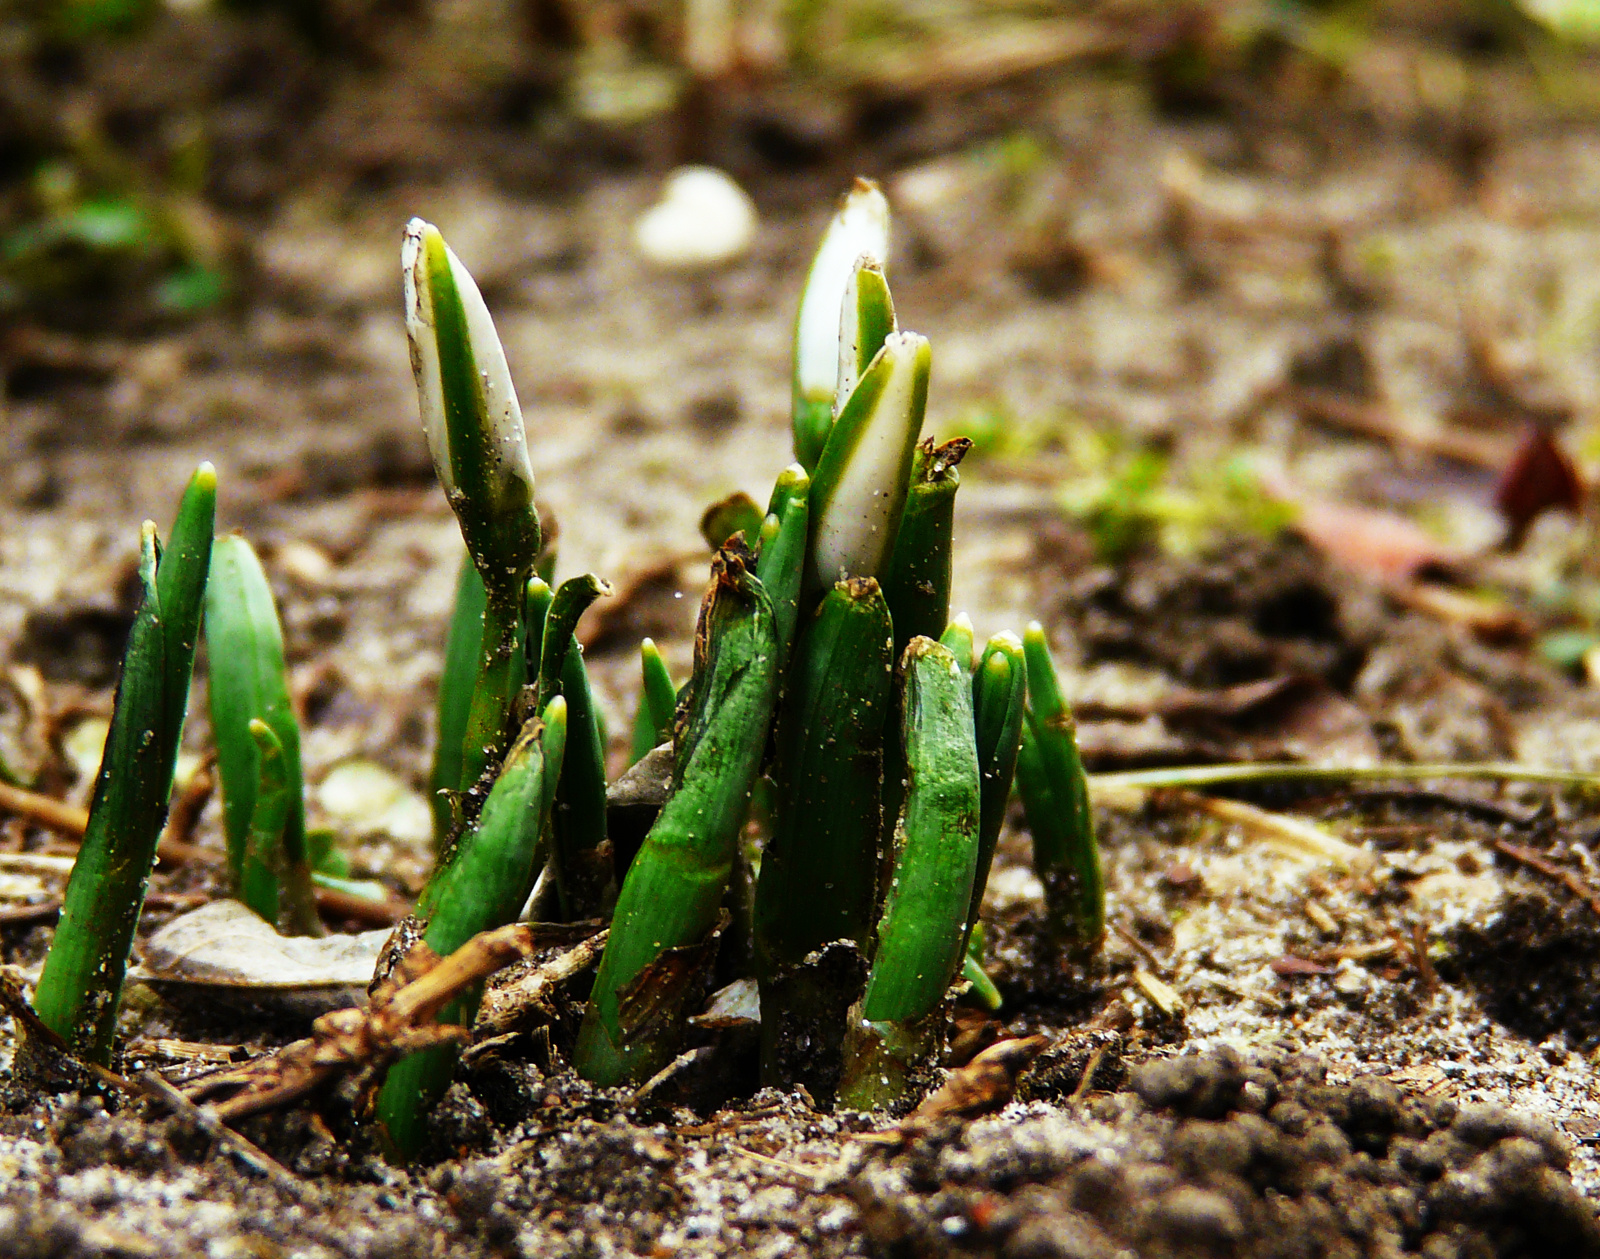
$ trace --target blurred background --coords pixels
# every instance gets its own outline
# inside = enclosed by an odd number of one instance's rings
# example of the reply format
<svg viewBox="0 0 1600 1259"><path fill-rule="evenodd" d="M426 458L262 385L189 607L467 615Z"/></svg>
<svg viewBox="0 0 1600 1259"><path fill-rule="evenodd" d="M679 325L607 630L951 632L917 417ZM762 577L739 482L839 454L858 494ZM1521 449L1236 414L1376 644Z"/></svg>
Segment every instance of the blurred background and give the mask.
<svg viewBox="0 0 1600 1259"><path fill-rule="evenodd" d="M0 307L10 322L68 331L148 333L161 324L271 295L271 227L337 216L395 190L469 181L505 198L564 204L605 180L696 161L717 165L747 184L765 209L829 202L850 174L908 172L940 156L963 155L967 166L916 180L920 198L969 198L975 184L1004 202L1002 257L1039 291L1063 292L1116 278L1095 264L1109 238L1137 230L1126 214L1091 214L1084 203L1112 198L1107 183L1183 182L1173 169L1154 182L1139 160L1179 132L1196 162L1297 183L1361 163L1375 146L1406 146L1413 208L1436 213L1482 196L1501 133L1538 113L1547 124L1584 118L1600 94L1584 44L1600 37L1600 14L1589 0L1121 0L1076 3L1012 0L7 0L0 18Z"/></svg>
<svg viewBox="0 0 1600 1259"><path fill-rule="evenodd" d="M585 629L620 730L640 633L656 634L681 672L705 554L697 523L705 505L739 489L761 500L788 455L788 341L805 269L834 201L857 174L881 181L896 213L891 277L902 324L933 338L932 433L976 440L963 472L956 598L984 633L1043 614L1075 667L1128 661L1188 686L1221 687L1308 670L1344 689L1390 685L1331 570L1385 593L1379 612L1514 646L1493 702L1463 690L1464 726L1418 716L1391 753L1574 757L1571 730L1521 747L1499 716L1529 660L1579 683L1600 670L1600 595L1585 486L1600 460L1600 8L1589 0L3 0L0 24L0 634L15 657L100 706L126 623L137 520L165 514L196 459L219 463L225 525L249 532L279 588L300 695L328 742L312 766L364 748L408 771L427 743L426 702L460 545L421 441L399 310L399 231L413 213L435 220L485 288L522 396L541 496L562 527L562 576L592 568L620 586ZM666 177L687 163L727 175L715 205L676 203Z"/></svg>

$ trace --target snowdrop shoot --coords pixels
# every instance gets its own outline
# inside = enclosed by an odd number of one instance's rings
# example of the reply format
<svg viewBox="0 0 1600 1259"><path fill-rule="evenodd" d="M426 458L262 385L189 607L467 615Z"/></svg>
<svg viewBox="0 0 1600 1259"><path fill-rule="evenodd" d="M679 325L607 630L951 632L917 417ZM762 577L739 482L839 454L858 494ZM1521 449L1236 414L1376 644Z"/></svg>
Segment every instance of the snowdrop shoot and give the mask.
<svg viewBox="0 0 1600 1259"><path fill-rule="evenodd" d="M877 262L880 270L889 262L890 237L888 204L875 182L858 178L830 222L808 274L796 322L793 385L793 423L796 457L808 471L817 467L833 418L840 364L840 313L846 289L861 257Z"/></svg>
<svg viewBox="0 0 1600 1259"><path fill-rule="evenodd" d="M898 330L893 303L881 262L863 254L854 264L842 299L838 337L837 378L832 413L835 419L843 410L861 377L889 336Z"/></svg>
<svg viewBox="0 0 1600 1259"><path fill-rule="evenodd" d="M890 334L832 427L814 476L811 491L812 567L808 583L816 589L852 577L878 577L883 571L894 545L909 488L913 460L925 412L931 357L928 340L912 332Z"/></svg>
<svg viewBox="0 0 1600 1259"><path fill-rule="evenodd" d="M539 529L533 505L534 482L522 417L503 348L477 284L434 226L416 218L407 225L401 253L406 326L422 421L435 468L487 587L523 587L539 547Z"/></svg>
<svg viewBox="0 0 1600 1259"><path fill-rule="evenodd" d="M414 218L406 227L401 256L405 320L422 421L436 469L486 593L477 672L462 747L459 790L481 801L479 778L510 741L512 707L525 678L522 651L525 590L540 550L541 536L522 418L504 351L478 287L435 226Z"/></svg>

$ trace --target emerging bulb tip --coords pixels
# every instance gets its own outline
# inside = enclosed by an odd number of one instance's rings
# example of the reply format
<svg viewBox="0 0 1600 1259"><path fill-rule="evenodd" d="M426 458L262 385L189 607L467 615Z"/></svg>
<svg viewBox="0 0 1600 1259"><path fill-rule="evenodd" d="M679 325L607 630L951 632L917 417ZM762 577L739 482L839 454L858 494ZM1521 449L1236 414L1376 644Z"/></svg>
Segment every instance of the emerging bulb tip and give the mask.
<svg viewBox="0 0 1600 1259"><path fill-rule="evenodd" d="M841 199L836 218L843 219L851 217L863 225L881 226L887 236L889 217L889 208L886 198L877 182L869 178L858 176L854 180L852 186Z"/></svg>
<svg viewBox="0 0 1600 1259"><path fill-rule="evenodd" d="M402 270L409 275L414 271L424 251L424 236L429 230L438 231L421 218L414 217L407 222L403 233L401 255Z"/></svg>
<svg viewBox="0 0 1600 1259"><path fill-rule="evenodd" d="M214 490L217 483L217 474L214 464L208 460L199 464L194 475L194 480L196 484L204 488Z"/></svg>
<svg viewBox="0 0 1600 1259"><path fill-rule="evenodd" d="M439 229L432 223L418 216L414 216L406 222L403 234L405 243L419 248L425 241L435 238L442 239Z"/></svg>
<svg viewBox="0 0 1600 1259"><path fill-rule="evenodd" d="M830 400L836 388L839 351L839 325L843 296L865 257L882 266L889 256L889 208L881 191L871 181L861 180L844 196L823 237L809 273L797 325L796 344L796 384L801 397Z"/></svg>
<svg viewBox="0 0 1600 1259"><path fill-rule="evenodd" d="M884 349L894 357L904 360L920 358L929 351L929 342L927 338L915 332L909 331L897 331L890 334L885 340Z"/></svg>

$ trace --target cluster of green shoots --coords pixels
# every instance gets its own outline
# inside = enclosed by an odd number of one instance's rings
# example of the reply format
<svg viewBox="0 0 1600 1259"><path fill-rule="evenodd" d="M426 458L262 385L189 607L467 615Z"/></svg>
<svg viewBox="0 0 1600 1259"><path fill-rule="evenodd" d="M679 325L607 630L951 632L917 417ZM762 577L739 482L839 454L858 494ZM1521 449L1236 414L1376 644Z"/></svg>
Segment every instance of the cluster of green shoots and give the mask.
<svg viewBox="0 0 1600 1259"><path fill-rule="evenodd" d="M413 220L402 250L405 314L426 437L467 547L441 677L433 784L438 861L413 911L424 942L441 956L529 911L546 920L610 919L610 931L572 1056L577 1072L600 1086L640 1085L672 1061L713 975L759 984L764 1079L781 1087L801 1080L851 1108L899 1104L938 1052L962 975L982 999L999 1000L979 966L978 910L1015 781L1024 805L1053 929L1064 950L1094 950L1104 931L1104 889L1074 731L1040 627L996 635L976 651L970 620L949 615L954 503L966 441L922 438L931 353L926 338L899 330L885 275L890 220L881 192L863 180L844 199L812 263L796 325L793 464L778 474L766 509L739 495L706 515L715 556L696 631L693 673L680 687L647 639L631 775L658 782L643 843L625 844L609 818L605 736L574 628L606 583L586 574L553 585L553 558L543 546L523 423L504 354L478 287L433 226ZM144 601L131 632L89 825L35 998L41 1020L87 1061L110 1063L122 978L171 787L203 609L210 697L233 895L284 932L317 932L296 728L276 611L259 561L241 537L213 538L216 475L203 465L186 493L165 552L149 523L143 533ZM451 1082L457 1050L447 1045L403 1059L387 1075L376 1110L390 1149L407 1158L421 1147L425 1115ZM845 1034L797 1053L792 1039L832 1007ZM479 999L473 992L445 1010L443 1020L470 1025Z"/></svg>

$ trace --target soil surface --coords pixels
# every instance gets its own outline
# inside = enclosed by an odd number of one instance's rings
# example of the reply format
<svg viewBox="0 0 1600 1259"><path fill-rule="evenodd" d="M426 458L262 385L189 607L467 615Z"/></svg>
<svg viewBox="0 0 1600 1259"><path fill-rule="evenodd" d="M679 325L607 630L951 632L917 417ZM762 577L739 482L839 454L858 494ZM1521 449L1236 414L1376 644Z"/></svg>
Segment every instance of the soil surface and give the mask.
<svg viewBox="0 0 1600 1259"><path fill-rule="evenodd" d="M788 341L798 287L834 195L857 169L882 179L897 212L893 281L900 322L933 340L930 432L978 439L962 470L954 601L984 635L1041 618L1067 671L1091 770L1234 761L1490 761L1600 772L1600 699L1580 657L1600 610L1591 521L1546 514L1508 548L1495 491L1528 431L1551 432L1583 471L1600 451L1600 110L1566 84L1582 68L1437 45L1439 32L1398 25L1329 76L1291 58L1221 97L1190 101L1159 76L1096 63L905 106L894 127L870 101L798 166L750 138L815 134L815 112L775 90L699 118L705 152L742 175L762 215L751 251L713 273L662 274L633 253L629 233L683 142L682 125L614 134L463 124L470 99L397 106L405 75L327 74L296 52L275 95L218 69L293 46L277 28L243 21L209 43L176 19L123 53L193 68L195 100L239 107L214 202L235 231L246 279L229 308L180 324L52 311L7 330L0 505L0 658L7 670L7 763L34 749L40 790L86 801L130 607L139 521L166 518L196 461L218 465L222 524L251 538L275 583L303 725L312 824L334 830L356 876L413 896L427 875L431 706L461 542L421 442L398 304L398 231L413 213L435 220L485 288L519 386L541 498L560 527L560 575L594 571L617 586L582 631L619 760L634 710L639 636L654 637L681 678L708 557L696 525L706 505L740 489L760 499L788 457ZM709 1034L721 1077L676 1079L641 1095L590 1090L564 1067L575 1006L476 1059L437 1113L428 1164L400 1171L378 1157L345 1089L243 1129L284 1171L264 1171L181 1113L111 1092L41 1097L13 1089L0 1116L0 1254L15 1256L857 1255L1599 1255L1600 796L1571 788L1443 779L1186 792L1098 791L1113 932L1086 969L1050 954L1020 816L1003 838L984 908L1000 1013L959 1012L951 1066L1000 1036L1045 1033L1051 1045L998 1113L867 1140L887 1119L819 1111L805 1094L759 1091L737 1033ZM304 1035L305 1012L138 983L125 1001L126 1071L188 1072ZM48 946L71 847L12 818L0 825L0 960L32 979ZM154 879L140 937L223 892L216 803ZM85 91L108 100L142 79L112 58L84 70ZM201 659L182 775L210 745ZM292 142L271 128L312 118Z"/></svg>

